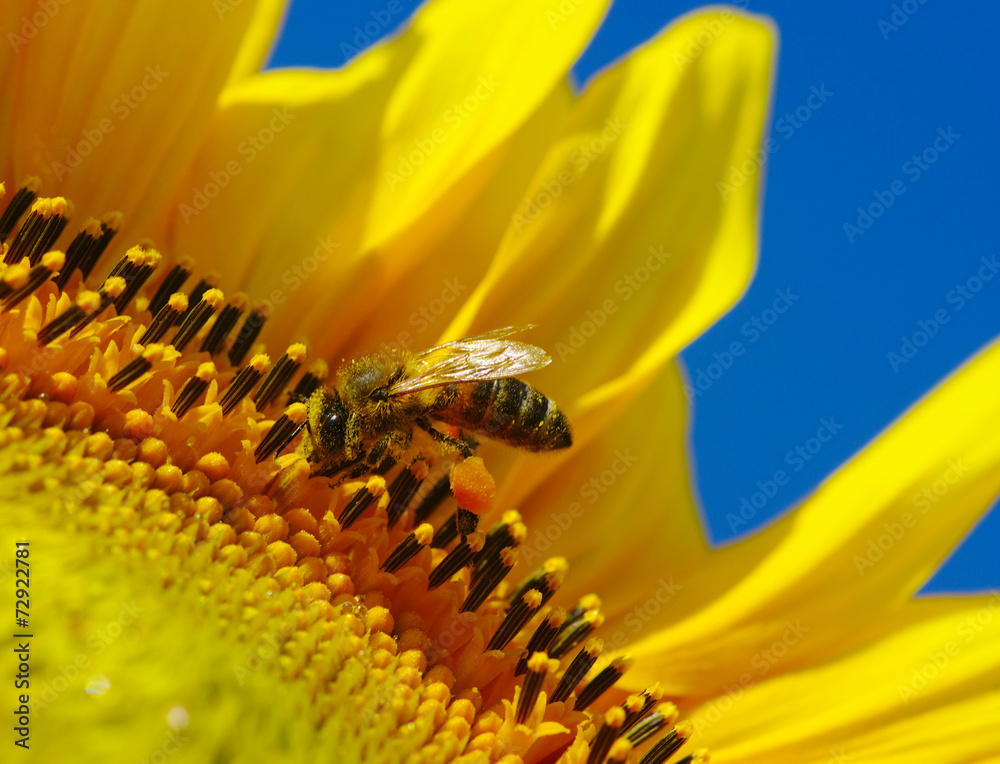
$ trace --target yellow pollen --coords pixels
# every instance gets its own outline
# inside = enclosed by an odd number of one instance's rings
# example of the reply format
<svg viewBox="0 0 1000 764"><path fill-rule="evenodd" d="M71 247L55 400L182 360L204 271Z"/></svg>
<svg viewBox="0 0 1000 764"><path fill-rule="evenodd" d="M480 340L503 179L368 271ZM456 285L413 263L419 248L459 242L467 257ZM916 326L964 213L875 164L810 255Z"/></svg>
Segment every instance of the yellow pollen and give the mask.
<svg viewBox="0 0 1000 764"><path fill-rule="evenodd" d="M41 261L42 266L48 270L53 271L61 269L65 263L65 253L57 250L53 250L43 254Z"/></svg>
<svg viewBox="0 0 1000 764"><path fill-rule="evenodd" d="M335 486L291 446L258 459L257 449L272 431L305 425L308 409L301 400L283 405L330 376L324 359L307 360L306 344L292 343L271 370L270 356L251 341L231 363L232 335L252 301L239 292L226 305L218 273L196 280L212 285L196 300L181 288L195 268L190 258L177 259L173 277L160 252L147 242L129 249L97 292L87 266L60 251L36 248L31 255L55 280L23 261L3 268L2 285L8 295L27 286L25 301L0 314L0 459L14 476L37 472L41 525L65 533L94 559L116 563L109 591L145 586L149 623L172 635L181 616L199 624L195 638L243 670L242 656L266 644L273 657L244 675L223 669L213 679L220 697L308 698L312 704L302 723L335 734L365 736L367 751L405 751L388 760L529 763L559 759L626 761L633 752L628 730L664 696L658 684L626 698L613 682L632 665L628 656L613 659L611 677L594 668L605 644L589 635L604 622L599 598L588 594L574 607L550 603L568 573L567 559L557 556L526 572L517 564L529 528L518 511L493 512L496 482L480 457L458 459L448 475L449 495L417 523L408 504L390 525L389 514L399 508L399 474L430 490L440 477L430 456ZM123 222L121 212L83 221L84 247L103 247ZM70 217L74 205L60 196L33 200L31 215ZM455 504L484 522L456 534ZM92 633L86 620L65 631L68 641ZM658 706L669 728L677 719L677 708L670 703ZM686 739L694 728L684 721L665 734ZM348 522L343 515L352 502L363 510ZM201 674L178 668L176 674L194 683ZM36 177L21 186L36 194L42 188ZM580 670L563 681L571 664Z"/></svg>
<svg viewBox="0 0 1000 764"><path fill-rule="evenodd" d="M95 239L101 236L102 233L101 222L98 218L91 217L86 220L81 228L88 236Z"/></svg>

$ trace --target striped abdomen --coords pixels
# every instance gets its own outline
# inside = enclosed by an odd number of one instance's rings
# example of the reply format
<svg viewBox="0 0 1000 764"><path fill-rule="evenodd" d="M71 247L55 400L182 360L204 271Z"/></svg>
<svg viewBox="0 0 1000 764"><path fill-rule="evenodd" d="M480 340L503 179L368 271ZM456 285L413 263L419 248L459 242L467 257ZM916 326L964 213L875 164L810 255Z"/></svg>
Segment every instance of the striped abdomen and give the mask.
<svg viewBox="0 0 1000 764"><path fill-rule="evenodd" d="M572 439L568 421L553 401L531 386L516 378L497 379L448 385L441 390L430 413L436 419L474 433L531 451L555 450L570 447Z"/></svg>

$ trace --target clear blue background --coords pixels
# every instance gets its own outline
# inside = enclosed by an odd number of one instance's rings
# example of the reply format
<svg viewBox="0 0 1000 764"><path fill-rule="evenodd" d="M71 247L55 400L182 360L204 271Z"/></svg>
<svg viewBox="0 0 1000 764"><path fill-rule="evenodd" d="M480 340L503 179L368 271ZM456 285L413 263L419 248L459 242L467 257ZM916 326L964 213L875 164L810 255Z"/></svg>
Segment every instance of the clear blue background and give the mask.
<svg viewBox="0 0 1000 764"><path fill-rule="evenodd" d="M736 339L747 349L695 400L692 444L707 530L714 544L724 544L782 514L963 361L1000 332L1000 277L987 282L965 303L953 290L975 276L983 258L998 257L997 145L1000 3L949 4L940 0L827 4L748 0L742 7L774 17L781 36L771 134L777 146L767 165L759 268L743 300L682 355L692 380ZM351 44L355 26L371 21L371 12L387 9L389 0L364 0L335 6L327 0L295 0L269 66L339 66L346 62L340 42ZM618 0L572 74L581 82L698 4ZM991 511L926 586L927 592L1000 589L1000 511ZM725 519L781 468L790 476L747 526L733 529ZM894 369L888 357L941 308L950 319L912 359ZM906 189L867 230L850 241L843 224L858 224L858 207L871 205L897 179ZM815 434L824 416L844 427L796 472L785 456ZM772 304L776 289L787 289L800 298L755 340L748 324ZM933 146L939 128L960 136L916 177L910 158ZM833 94L811 114L807 100L813 87ZM420 3L409 0L383 33L390 34ZM798 110L805 121L787 119Z"/></svg>

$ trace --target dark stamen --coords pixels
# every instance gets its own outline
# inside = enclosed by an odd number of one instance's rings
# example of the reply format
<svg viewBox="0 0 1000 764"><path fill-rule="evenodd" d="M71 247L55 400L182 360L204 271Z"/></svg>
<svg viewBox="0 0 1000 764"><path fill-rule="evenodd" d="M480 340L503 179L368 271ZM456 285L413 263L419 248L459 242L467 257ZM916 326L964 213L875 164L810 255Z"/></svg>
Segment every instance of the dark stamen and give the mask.
<svg viewBox="0 0 1000 764"><path fill-rule="evenodd" d="M555 689L552 692L552 696L549 700L553 703L561 703L569 697L594 665L604 648L604 642L599 639L591 639L583 649L574 656Z"/></svg>
<svg viewBox="0 0 1000 764"><path fill-rule="evenodd" d="M305 402L319 386L328 375L328 367L325 361L319 359L311 364L310 368L306 373L299 381L294 389L289 395L290 402Z"/></svg>
<svg viewBox="0 0 1000 764"><path fill-rule="evenodd" d="M564 558L550 558L525 579L511 597L512 606L518 602L529 591L538 591L542 596L541 605L545 605L555 593L564 579L568 566Z"/></svg>
<svg viewBox="0 0 1000 764"><path fill-rule="evenodd" d="M90 314L97 310L101 302L101 297L97 292L83 291L77 297L75 303L41 329L38 335L39 344L43 346L47 345L77 324Z"/></svg>
<svg viewBox="0 0 1000 764"><path fill-rule="evenodd" d="M526 669L528 656L536 652L546 650L551 643L566 617L565 609L557 608L549 613L532 635L526 646L524 654L521 658L515 670L515 676L521 675Z"/></svg>
<svg viewBox="0 0 1000 764"><path fill-rule="evenodd" d="M188 314L202 301L204 296L209 290L214 288L218 280L210 276L202 279L198 282L189 295L189 305ZM187 312L181 319L182 322L188 318Z"/></svg>
<svg viewBox="0 0 1000 764"><path fill-rule="evenodd" d="M450 477L446 474L438 480L416 506L414 512L414 523L418 524L428 519L440 505L450 494Z"/></svg>
<svg viewBox="0 0 1000 764"><path fill-rule="evenodd" d="M394 573L413 558L418 553L427 546L433 534L433 527L426 523L419 526L412 532L395 548L381 565L380 570L389 573Z"/></svg>
<svg viewBox="0 0 1000 764"><path fill-rule="evenodd" d="M262 411L281 393L287 383L300 367L306 358L306 348L304 344L297 343L290 346L273 367L265 379L254 398L254 403L257 410Z"/></svg>
<svg viewBox="0 0 1000 764"><path fill-rule="evenodd" d="M188 308L181 320L181 324L171 344L179 351L183 351L186 346L195 336L214 313L218 306L223 300L223 293L217 289L208 289L203 296L198 304Z"/></svg>
<svg viewBox="0 0 1000 764"><path fill-rule="evenodd" d="M487 646L486 650L503 650L514 636L524 627L542 604L542 594L536 590L531 590L509 608L503 620Z"/></svg>
<svg viewBox="0 0 1000 764"><path fill-rule="evenodd" d="M255 308L248 316L234 340L229 352L229 359L232 366L239 366L251 348L266 320L265 316L261 308Z"/></svg>
<svg viewBox="0 0 1000 764"><path fill-rule="evenodd" d="M58 271L64 266L65 258L64 253L57 251L49 251L42 256L41 263L33 266L30 270L23 286L9 293L0 304L4 311L17 305L29 296L40 286L51 278L53 274Z"/></svg>
<svg viewBox="0 0 1000 764"><path fill-rule="evenodd" d="M60 290L64 290L74 272L92 258L95 263L106 248L117 231L102 223L97 218L89 218L70 244L66 251L66 262L56 281L56 285Z"/></svg>
<svg viewBox="0 0 1000 764"><path fill-rule="evenodd" d="M526 721L536 703L548 672L549 664L548 656L543 652L534 652L527 662L528 672L523 682L516 712L516 722L521 725Z"/></svg>
<svg viewBox="0 0 1000 764"><path fill-rule="evenodd" d="M550 702L565 702L575 690L578 684L593 666L603 649L603 641L599 639L592 639L574 658L563 674L558 685L551 695Z"/></svg>
<svg viewBox="0 0 1000 764"><path fill-rule="evenodd" d="M673 703L662 704L661 707L627 731L626 736L636 747L674 723L678 716L678 710Z"/></svg>
<svg viewBox="0 0 1000 764"><path fill-rule="evenodd" d="M148 309L154 317L167 303L171 296L179 290L190 275L191 269L190 261L186 260L175 265L166 276L149 303Z"/></svg>
<svg viewBox="0 0 1000 764"><path fill-rule="evenodd" d="M224 416L229 414L243 398L247 396L263 376L270 363L269 358L263 354L258 354L252 358L249 364L239 371L220 401L220 405Z"/></svg>
<svg viewBox="0 0 1000 764"><path fill-rule="evenodd" d="M402 470L392 483L389 489L390 500L387 509L387 524L389 529L393 528L405 511L427 473L426 461L418 460L408 467Z"/></svg>
<svg viewBox="0 0 1000 764"><path fill-rule="evenodd" d="M88 315L73 328L70 335L71 338L76 336L99 317L109 306L113 304L117 297L121 295L126 286L125 280L121 277L108 277L98 292L100 301L96 309Z"/></svg>
<svg viewBox="0 0 1000 764"><path fill-rule="evenodd" d="M476 556L471 581L473 585L483 573L487 564L496 557L499 550L506 547L516 547L523 541L524 533L519 532L526 527L520 521L522 516L515 510L509 510L503 514L500 521L493 526L487 534L486 542L482 551Z"/></svg>
<svg viewBox="0 0 1000 764"><path fill-rule="evenodd" d="M681 722L654 745L646 755L640 760L640 764L661 764L671 757L687 740L692 730L689 722Z"/></svg>
<svg viewBox="0 0 1000 764"><path fill-rule="evenodd" d="M123 217L120 212L113 212L106 215L101 223L101 236L96 246L88 249L80 260L79 267L83 279L88 278L97 263L122 225Z"/></svg>
<svg viewBox="0 0 1000 764"><path fill-rule="evenodd" d="M139 338L142 343L146 344L160 341L165 333L173 326L188 307L188 296L179 292L171 296L168 302L160 308L149 325Z"/></svg>
<svg viewBox="0 0 1000 764"><path fill-rule="evenodd" d="M617 707L608 710L604 716L604 721L590 744L590 750L586 764L602 764L613 743L620 733L625 720L625 714L622 709Z"/></svg>
<svg viewBox="0 0 1000 764"><path fill-rule="evenodd" d="M255 459L258 464L268 458L275 457L292 441L304 425L306 417L306 408L301 402L290 406L274 423L254 452Z"/></svg>
<svg viewBox="0 0 1000 764"><path fill-rule="evenodd" d="M208 353L213 356L217 355L222 350L226 339L236 323L239 317L246 308L248 301L246 297L240 293L234 299L232 303L224 307L209 330L199 351Z"/></svg>
<svg viewBox="0 0 1000 764"><path fill-rule="evenodd" d="M476 552L481 549L485 536L481 533L471 535L464 539L440 561L438 565L431 573L428 580L428 588L433 589L443 584L450 579L471 561Z"/></svg>
<svg viewBox="0 0 1000 764"><path fill-rule="evenodd" d="M28 208L34 203L41 185L39 178L33 176L27 179L11 199L0 219L0 243L5 242L17 222Z"/></svg>
<svg viewBox="0 0 1000 764"><path fill-rule="evenodd" d="M623 656L615 659L592 679L577 696L574 707L578 711L583 711L619 680L631 665L632 659L628 656Z"/></svg>
<svg viewBox="0 0 1000 764"><path fill-rule="evenodd" d="M597 611L593 609L571 623L567 621L557 635L549 651L552 656L560 659L589 637L597 627L603 624L603 616Z"/></svg>
<svg viewBox="0 0 1000 764"><path fill-rule="evenodd" d="M180 419L201 397L217 374L216 366L210 362L201 363L195 373L186 380L171 408L172 412Z"/></svg>
<svg viewBox="0 0 1000 764"><path fill-rule="evenodd" d="M356 493L348 503L338 519L338 521L343 531L347 529L372 505L378 496L371 490L380 484L370 480L365 487Z"/></svg>
<svg viewBox="0 0 1000 764"><path fill-rule="evenodd" d="M512 547L507 547L498 551L487 565L482 575L474 582L470 584L469 592L465 601L460 612L470 612L475 610L483 603L510 571L517 562L517 550Z"/></svg>
<svg viewBox="0 0 1000 764"><path fill-rule="evenodd" d="M142 257L134 262L128 273L123 275L126 281L126 286L122 294L115 299L114 304L118 314L122 314L131 301L146 282L158 266L162 258L158 251L151 249L145 251Z"/></svg>
<svg viewBox="0 0 1000 764"><path fill-rule="evenodd" d="M69 217L72 213L72 205L61 197L37 199L31 206L31 211L12 242L5 258L7 264L16 263L27 256L31 265L36 265L43 255L49 251L67 225Z"/></svg>
<svg viewBox="0 0 1000 764"><path fill-rule="evenodd" d="M626 713L626 718L621 732L627 731L642 720L659 702L662 698L663 692L657 684L641 692L628 697L622 707Z"/></svg>
<svg viewBox="0 0 1000 764"><path fill-rule="evenodd" d="M144 374L149 371L154 362L162 358L164 349L163 345L155 344L146 348L142 354L134 359L112 376L108 383L108 388L111 392L115 392L125 387L138 379Z"/></svg>
<svg viewBox="0 0 1000 764"><path fill-rule="evenodd" d="M445 548L451 544L458 536L456 517L453 513L437 530L431 544L432 548Z"/></svg>

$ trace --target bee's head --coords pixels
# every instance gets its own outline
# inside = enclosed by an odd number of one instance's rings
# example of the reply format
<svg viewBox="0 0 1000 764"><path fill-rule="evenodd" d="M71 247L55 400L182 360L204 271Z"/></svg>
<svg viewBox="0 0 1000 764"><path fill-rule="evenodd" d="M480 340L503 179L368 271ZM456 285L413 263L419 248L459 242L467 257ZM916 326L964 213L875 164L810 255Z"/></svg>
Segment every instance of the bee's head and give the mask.
<svg viewBox="0 0 1000 764"><path fill-rule="evenodd" d="M314 392L307 403L308 409L307 423L309 433L313 442L313 449L321 458L339 455L344 449L346 434L347 411L336 389L330 388L323 388Z"/></svg>

